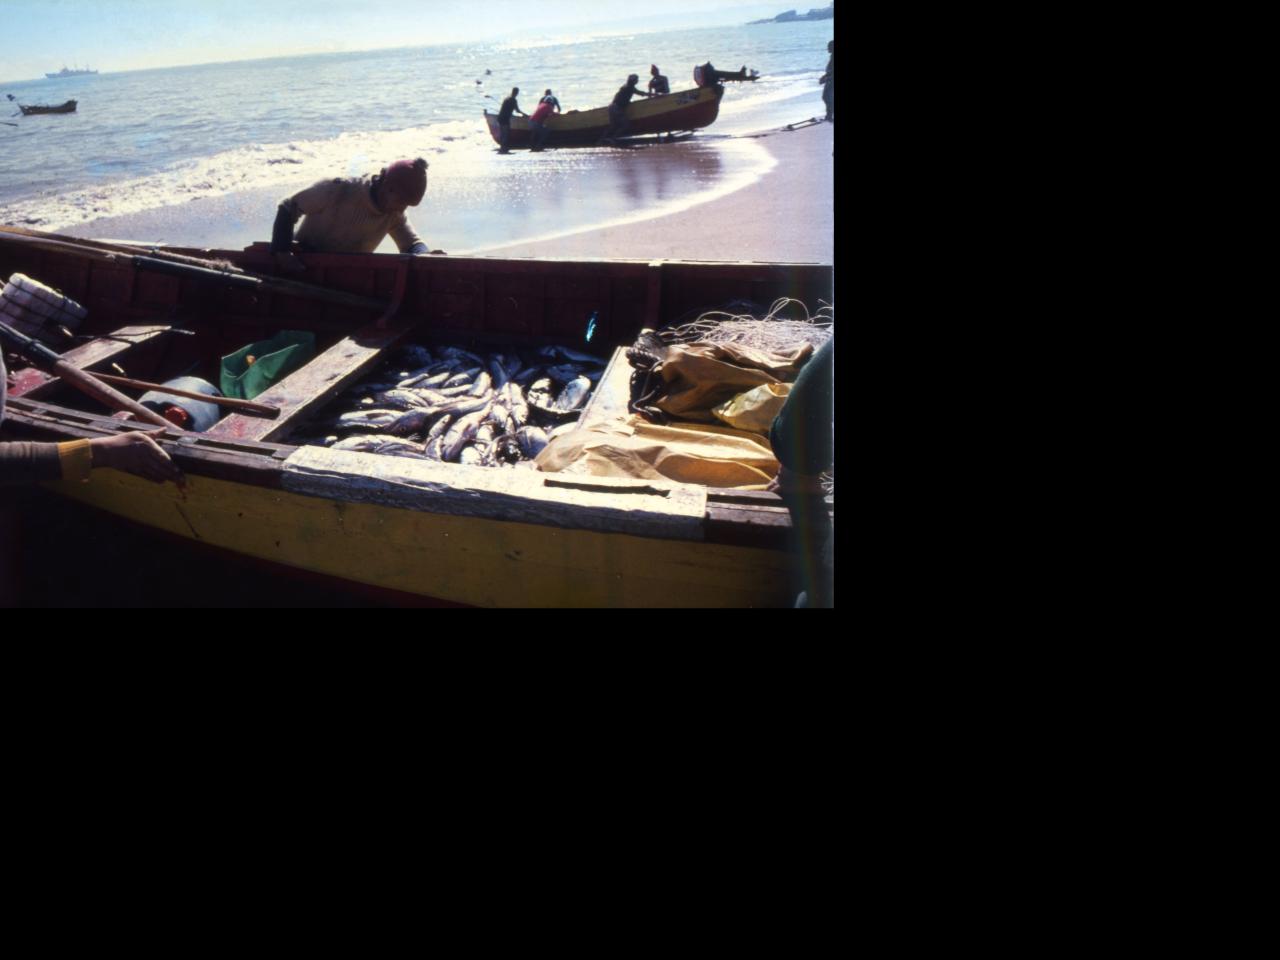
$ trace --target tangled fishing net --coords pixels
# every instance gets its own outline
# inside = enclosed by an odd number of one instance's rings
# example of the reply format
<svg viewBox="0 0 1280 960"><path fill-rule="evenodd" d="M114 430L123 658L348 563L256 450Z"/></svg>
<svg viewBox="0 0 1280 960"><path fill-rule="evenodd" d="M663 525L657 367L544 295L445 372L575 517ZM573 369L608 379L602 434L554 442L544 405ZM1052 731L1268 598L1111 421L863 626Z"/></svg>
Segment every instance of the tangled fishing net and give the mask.
<svg viewBox="0 0 1280 960"><path fill-rule="evenodd" d="M704 312L691 322L671 326L657 332L656 336L666 345L704 343L734 343L770 352L790 353L808 342L816 352L833 334L833 306L823 303L816 313L811 314L803 302L789 298L779 298L763 316L757 316L753 304L742 302L728 305L728 309Z"/></svg>

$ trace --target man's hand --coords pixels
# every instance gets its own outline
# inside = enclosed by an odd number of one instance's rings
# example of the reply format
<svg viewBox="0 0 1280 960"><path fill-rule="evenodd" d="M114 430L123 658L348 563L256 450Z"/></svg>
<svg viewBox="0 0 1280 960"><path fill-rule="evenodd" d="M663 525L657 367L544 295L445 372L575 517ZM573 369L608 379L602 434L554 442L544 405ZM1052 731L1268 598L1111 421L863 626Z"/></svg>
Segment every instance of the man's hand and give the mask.
<svg viewBox="0 0 1280 960"><path fill-rule="evenodd" d="M158 444L154 438L161 436L166 432L163 427L148 431L122 433L106 438L97 438L90 441L93 468L104 467L118 469L158 483L172 481L181 485L185 480L184 474Z"/></svg>

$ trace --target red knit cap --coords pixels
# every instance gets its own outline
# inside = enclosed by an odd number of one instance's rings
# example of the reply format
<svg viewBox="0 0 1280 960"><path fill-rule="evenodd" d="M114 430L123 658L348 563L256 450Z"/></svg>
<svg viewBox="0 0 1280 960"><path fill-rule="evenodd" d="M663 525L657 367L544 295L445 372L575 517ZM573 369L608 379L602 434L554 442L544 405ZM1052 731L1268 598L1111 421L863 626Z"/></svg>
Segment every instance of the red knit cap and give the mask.
<svg viewBox="0 0 1280 960"><path fill-rule="evenodd" d="M427 184L427 162L419 157L415 160L400 160L392 164L386 169L385 180L387 187L392 188L412 206L418 205L424 196Z"/></svg>

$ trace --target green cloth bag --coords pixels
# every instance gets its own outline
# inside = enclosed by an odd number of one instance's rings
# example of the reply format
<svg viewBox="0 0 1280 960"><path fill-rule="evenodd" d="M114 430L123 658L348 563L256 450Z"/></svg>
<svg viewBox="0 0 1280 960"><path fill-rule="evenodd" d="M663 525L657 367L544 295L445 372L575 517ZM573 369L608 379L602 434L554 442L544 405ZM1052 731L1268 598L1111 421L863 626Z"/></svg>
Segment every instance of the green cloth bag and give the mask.
<svg viewBox="0 0 1280 960"><path fill-rule="evenodd" d="M282 331L271 339L254 343L221 359L220 387L224 396L242 399L252 399L310 361L316 354L315 335L307 331ZM256 358L252 366L246 362L249 356Z"/></svg>

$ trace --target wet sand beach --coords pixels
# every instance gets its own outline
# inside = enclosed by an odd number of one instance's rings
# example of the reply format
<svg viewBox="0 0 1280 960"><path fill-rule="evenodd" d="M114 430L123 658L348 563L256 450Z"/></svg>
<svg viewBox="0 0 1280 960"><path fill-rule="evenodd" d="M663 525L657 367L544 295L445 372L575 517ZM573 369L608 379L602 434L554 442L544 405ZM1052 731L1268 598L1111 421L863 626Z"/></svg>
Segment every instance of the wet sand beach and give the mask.
<svg viewBox="0 0 1280 960"><path fill-rule="evenodd" d="M744 138L765 148L775 163L761 176L747 186L717 198L658 217L646 217L560 237L531 240L476 250L477 254L510 257L597 258L653 258L821 263L834 263L834 190L833 125L825 123L793 130L779 129Z"/></svg>
<svg viewBox="0 0 1280 960"><path fill-rule="evenodd" d="M745 136L700 139L607 150L579 149L550 150L538 155L519 150L504 158L491 152L467 167L443 162L433 164L424 204L409 211L410 222L431 247L453 254L509 257L722 259L785 262L832 262L834 231L832 125L823 123L791 131L781 128ZM59 231L72 236L162 243L166 245L235 250L270 238L276 207L290 190L272 187L208 197L125 216L100 219ZM387 238L378 251L396 252Z"/></svg>

